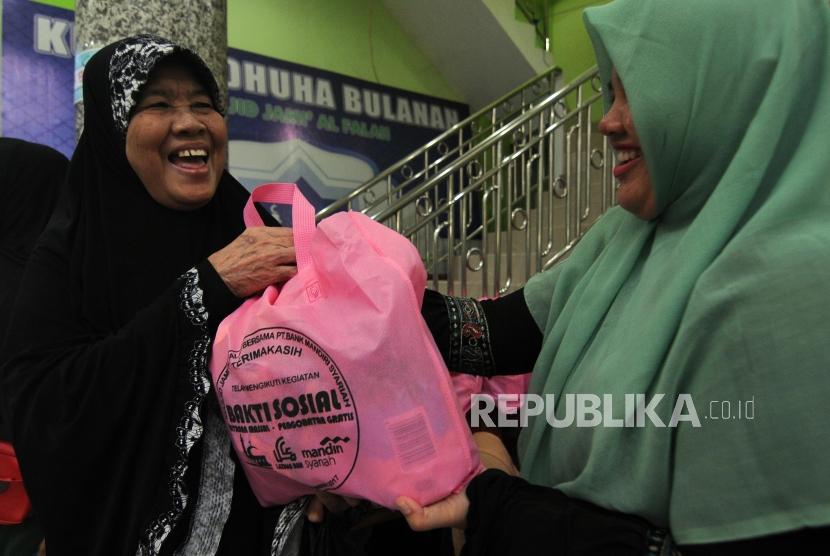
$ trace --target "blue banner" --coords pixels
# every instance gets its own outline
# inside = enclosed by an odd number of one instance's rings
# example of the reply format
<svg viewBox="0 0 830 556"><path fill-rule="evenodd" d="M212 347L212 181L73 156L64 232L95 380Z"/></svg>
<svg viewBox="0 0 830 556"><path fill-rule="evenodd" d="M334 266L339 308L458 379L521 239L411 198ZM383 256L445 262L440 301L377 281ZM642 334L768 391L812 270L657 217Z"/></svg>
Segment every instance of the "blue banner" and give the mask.
<svg viewBox="0 0 830 556"><path fill-rule="evenodd" d="M411 92L234 49L228 49L230 172L248 187L267 181L295 182L318 210L343 196L467 116L470 112L467 105Z"/></svg>
<svg viewBox="0 0 830 556"><path fill-rule="evenodd" d="M14 137L48 145L68 156L72 154L75 144L75 131L73 97L74 12L68 10L44 5L25 0L3 0L2 41L2 135L8 137Z"/></svg>

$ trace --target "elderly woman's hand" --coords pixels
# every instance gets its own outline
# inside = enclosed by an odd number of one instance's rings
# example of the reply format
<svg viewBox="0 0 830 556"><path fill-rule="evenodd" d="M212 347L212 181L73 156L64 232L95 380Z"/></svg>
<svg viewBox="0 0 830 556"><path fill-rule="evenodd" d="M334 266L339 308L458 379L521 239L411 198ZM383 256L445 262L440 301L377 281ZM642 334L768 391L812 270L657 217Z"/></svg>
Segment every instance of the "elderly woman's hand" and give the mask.
<svg viewBox="0 0 830 556"><path fill-rule="evenodd" d="M244 298L261 291L269 285L286 281L297 273L292 229L280 227L256 227L247 229L227 246L209 256L208 260L232 292L238 297Z"/></svg>

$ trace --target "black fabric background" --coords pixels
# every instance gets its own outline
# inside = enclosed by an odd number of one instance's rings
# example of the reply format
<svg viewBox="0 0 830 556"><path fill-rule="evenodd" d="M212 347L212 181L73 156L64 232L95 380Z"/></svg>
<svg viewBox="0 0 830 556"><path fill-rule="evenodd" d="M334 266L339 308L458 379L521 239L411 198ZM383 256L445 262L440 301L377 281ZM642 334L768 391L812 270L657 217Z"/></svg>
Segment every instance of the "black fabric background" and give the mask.
<svg viewBox="0 0 830 556"><path fill-rule="evenodd" d="M67 159L60 153L49 147L11 138L0 138L0 229L0 346L6 333L14 300L16 296L25 265L39 235L43 230L53 210L61 192L68 164ZM0 440L8 440L9 434L0 415ZM0 351L0 363L6 355Z"/></svg>

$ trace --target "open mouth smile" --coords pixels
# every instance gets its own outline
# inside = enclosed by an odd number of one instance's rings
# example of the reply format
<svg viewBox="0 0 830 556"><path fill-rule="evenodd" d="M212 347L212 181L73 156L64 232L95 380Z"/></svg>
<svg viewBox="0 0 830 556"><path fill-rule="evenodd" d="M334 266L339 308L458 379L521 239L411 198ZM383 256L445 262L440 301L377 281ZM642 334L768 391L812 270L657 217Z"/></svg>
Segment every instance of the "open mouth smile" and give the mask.
<svg viewBox="0 0 830 556"><path fill-rule="evenodd" d="M617 160L618 164L613 168L613 173L615 177L620 178L634 167L642 158L642 152L638 149L629 149L621 150L623 149L617 151Z"/></svg>
<svg viewBox="0 0 830 556"><path fill-rule="evenodd" d="M168 157L169 161L178 168L189 172L202 170L207 168L207 163L209 158L207 150L202 148L193 148L191 149L183 149L172 152Z"/></svg>

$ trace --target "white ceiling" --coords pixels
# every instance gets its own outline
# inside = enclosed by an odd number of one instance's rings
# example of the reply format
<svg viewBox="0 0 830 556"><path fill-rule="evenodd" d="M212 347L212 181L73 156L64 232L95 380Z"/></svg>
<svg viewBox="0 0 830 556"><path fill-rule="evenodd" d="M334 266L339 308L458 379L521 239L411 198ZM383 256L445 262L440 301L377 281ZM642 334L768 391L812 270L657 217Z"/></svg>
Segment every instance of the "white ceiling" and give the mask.
<svg viewBox="0 0 830 556"><path fill-rule="evenodd" d="M413 41L433 63L447 81L469 103L473 113L550 67L553 59L535 44L535 31L531 24L515 20L513 0L383 0L384 5Z"/></svg>

